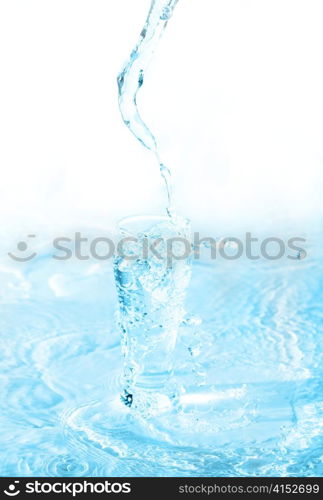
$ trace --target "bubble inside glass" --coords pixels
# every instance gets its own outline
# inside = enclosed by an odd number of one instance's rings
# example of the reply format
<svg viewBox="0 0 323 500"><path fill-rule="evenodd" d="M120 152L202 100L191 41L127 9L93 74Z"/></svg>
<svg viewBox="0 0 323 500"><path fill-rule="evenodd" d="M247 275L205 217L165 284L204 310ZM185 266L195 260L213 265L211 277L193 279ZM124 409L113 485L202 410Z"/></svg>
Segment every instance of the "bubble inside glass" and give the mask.
<svg viewBox="0 0 323 500"><path fill-rule="evenodd" d="M139 216L122 219L118 226L120 238L117 255L114 262L114 272L119 302L119 321L122 334L122 345L124 357L123 384L123 392L121 397L125 405L145 414L157 414L170 408L176 396L176 390L172 383L173 355L176 342L178 329L183 319L185 298L191 274L189 243L190 239L190 223L187 219L158 216Z"/></svg>

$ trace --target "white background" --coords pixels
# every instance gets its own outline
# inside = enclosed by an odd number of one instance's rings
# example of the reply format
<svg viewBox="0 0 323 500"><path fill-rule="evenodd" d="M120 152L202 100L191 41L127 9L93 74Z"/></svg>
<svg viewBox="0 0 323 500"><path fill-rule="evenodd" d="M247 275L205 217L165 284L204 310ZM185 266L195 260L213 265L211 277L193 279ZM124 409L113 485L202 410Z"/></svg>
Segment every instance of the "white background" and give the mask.
<svg viewBox="0 0 323 500"><path fill-rule="evenodd" d="M173 172L176 206L202 228L208 226L227 233L237 227L247 230L257 227L293 225L303 232L322 217L323 49L323 5L321 0L180 0L150 69L139 99L142 115L157 136L164 159ZM116 76L137 40L150 4L148 0L0 0L0 219L2 230L15 237L23 233L87 226L111 228L121 216L139 213L162 213L165 205L163 186L153 156L137 142L123 124L118 111Z"/></svg>

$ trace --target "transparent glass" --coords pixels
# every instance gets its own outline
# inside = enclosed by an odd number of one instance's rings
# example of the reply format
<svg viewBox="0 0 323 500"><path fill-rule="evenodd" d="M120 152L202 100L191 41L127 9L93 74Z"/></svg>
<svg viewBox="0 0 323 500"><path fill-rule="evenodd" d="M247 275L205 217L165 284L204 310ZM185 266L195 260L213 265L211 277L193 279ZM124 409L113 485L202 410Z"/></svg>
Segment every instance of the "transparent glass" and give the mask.
<svg viewBox="0 0 323 500"><path fill-rule="evenodd" d="M123 337L124 373L122 400L128 406L149 414L169 408L176 392L171 382L171 375L173 367L173 354L176 343L178 329L183 319L185 295L190 280L191 270L188 248L190 240L190 222L186 219L180 218L172 219L166 216L139 216L122 219L118 225L119 237L118 253L114 262L114 272L119 302L119 318Z"/></svg>

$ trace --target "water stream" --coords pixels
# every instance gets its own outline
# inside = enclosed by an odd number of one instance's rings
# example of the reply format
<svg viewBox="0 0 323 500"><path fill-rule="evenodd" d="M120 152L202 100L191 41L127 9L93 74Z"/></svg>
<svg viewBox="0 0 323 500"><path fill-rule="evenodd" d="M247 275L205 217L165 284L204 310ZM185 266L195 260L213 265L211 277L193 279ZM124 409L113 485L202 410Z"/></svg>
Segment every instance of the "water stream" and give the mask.
<svg viewBox="0 0 323 500"><path fill-rule="evenodd" d="M171 174L169 169L162 161L155 136L141 117L137 104L137 98L138 92L144 83L146 71L158 45L160 39L168 23L179 0L152 0L150 10L146 21L140 35L140 39L118 77L119 101L120 110L125 124L140 142L145 147L153 152L159 165L160 171L165 183L167 194L167 211L170 216L173 211L173 204L171 180Z"/></svg>

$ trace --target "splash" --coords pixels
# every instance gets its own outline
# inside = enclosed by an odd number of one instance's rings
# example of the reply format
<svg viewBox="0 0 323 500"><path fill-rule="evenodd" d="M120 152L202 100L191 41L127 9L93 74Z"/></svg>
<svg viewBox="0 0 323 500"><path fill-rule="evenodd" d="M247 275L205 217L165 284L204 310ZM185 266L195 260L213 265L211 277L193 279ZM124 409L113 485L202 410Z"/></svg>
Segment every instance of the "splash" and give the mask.
<svg viewBox="0 0 323 500"><path fill-rule="evenodd" d="M173 212L173 205L171 181L171 174L169 168L165 165L161 159L156 138L141 117L137 105L137 96L138 92L144 83L145 73L154 54L160 39L173 13L175 7L179 0L152 0L150 10L144 26L141 32L139 41L131 54L129 59L118 76L119 102L120 109L124 123L140 142L145 147L154 153L159 165L160 171L165 183L167 195L167 213L171 216Z"/></svg>

